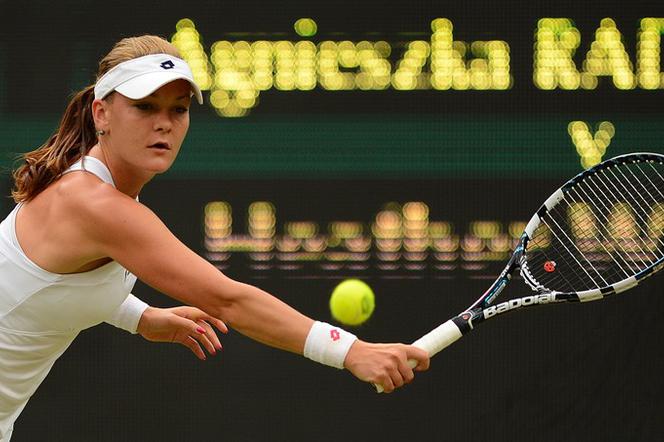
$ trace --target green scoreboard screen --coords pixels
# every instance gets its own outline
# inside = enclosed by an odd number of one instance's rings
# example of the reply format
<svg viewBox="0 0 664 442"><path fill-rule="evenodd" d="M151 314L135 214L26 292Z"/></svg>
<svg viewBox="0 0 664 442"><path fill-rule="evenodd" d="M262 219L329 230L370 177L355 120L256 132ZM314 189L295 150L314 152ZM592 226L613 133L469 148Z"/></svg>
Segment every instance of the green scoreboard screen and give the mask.
<svg viewBox="0 0 664 442"><path fill-rule="evenodd" d="M582 169L605 157L635 150L662 150L661 100L664 81L660 52L664 13L658 2L606 2L590 5L566 0L545 5L520 3L473 1L452 3L413 2L388 5L384 2L289 2L278 6L256 0L227 5L211 1L159 2L158 6L121 1L103 10L69 1L67 8L55 8L45 1L1 3L4 36L0 42L0 165L9 166L14 154L37 146L55 126L69 94L93 81L97 61L120 37L150 33L165 36L179 48L205 93L205 106L194 109L190 134L182 154L170 174L181 176L234 177L390 178L429 177L559 177Z"/></svg>

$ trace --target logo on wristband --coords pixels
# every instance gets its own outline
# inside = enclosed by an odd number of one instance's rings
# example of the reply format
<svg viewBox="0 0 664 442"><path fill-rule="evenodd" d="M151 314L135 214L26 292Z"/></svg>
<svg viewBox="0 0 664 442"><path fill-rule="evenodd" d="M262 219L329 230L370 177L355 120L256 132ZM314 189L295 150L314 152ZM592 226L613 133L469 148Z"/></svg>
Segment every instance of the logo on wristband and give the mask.
<svg viewBox="0 0 664 442"><path fill-rule="evenodd" d="M340 334L338 330L337 329L333 329L330 331L330 335L333 341L336 341L340 339Z"/></svg>

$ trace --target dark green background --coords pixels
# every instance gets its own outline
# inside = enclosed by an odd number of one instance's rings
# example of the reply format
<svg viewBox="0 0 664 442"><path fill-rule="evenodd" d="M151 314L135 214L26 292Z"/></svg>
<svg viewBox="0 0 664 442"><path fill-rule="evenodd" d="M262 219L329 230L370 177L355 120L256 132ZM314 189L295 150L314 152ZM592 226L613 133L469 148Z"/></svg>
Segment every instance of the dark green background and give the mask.
<svg viewBox="0 0 664 442"><path fill-rule="evenodd" d="M485 177L508 178L565 178L582 170L578 156L567 130L568 120L558 115L542 118L513 115L478 116L390 114L358 115L326 115L285 116L281 115L226 119L194 115L191 129L178 159L166 176L172 177L243 178L341 178L476 178ZM664 126L656 115L642 117L622 115L609 119L617 129L606 157L636 151L661 151ZM39 146L55 127L57 120L42 118L30 120L7 118L0 127L0 150L3 154L1 165L8 169L19 152Z"/></svg>

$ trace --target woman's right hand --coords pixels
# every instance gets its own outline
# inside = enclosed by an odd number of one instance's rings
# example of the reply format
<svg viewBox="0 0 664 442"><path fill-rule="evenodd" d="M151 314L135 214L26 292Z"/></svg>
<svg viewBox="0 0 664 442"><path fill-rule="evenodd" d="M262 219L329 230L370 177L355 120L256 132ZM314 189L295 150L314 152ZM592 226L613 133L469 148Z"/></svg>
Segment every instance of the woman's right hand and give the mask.
<svg viewBox="0 0 664 442"><path fill-rule="evenodd" d="M343 365L355 376L360 380L383 386L384 392L389 393L413 380L415 371L424 371L428 369L430 360L427 352L414 346L402 344L376 344L358 340L351 346ZM408 360L414 360L418 363L414 369L410 367Z"/></svg>
<svg viewBox="0 0 664 442"><path fill-rule="evenodd" d="M148 307L144 312L139 321L137 332L147 340L154 342L165 342L178 343L188 348L201 360L205 360L206 356L201 346L210 354L214 355L222 346L212 326L224 334L229 330L224 322L211 316L197 308L188 306L180 306L166 309L153 307Z"/></svg>

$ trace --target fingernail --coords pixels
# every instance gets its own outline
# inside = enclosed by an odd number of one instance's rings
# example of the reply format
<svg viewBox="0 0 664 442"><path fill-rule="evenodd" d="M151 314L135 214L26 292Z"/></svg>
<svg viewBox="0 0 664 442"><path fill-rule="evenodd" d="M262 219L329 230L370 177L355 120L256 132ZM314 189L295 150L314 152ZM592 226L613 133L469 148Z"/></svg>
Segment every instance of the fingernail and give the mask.
<svg viewBox="0 0 664 442"><path fill-rule="evenodd" d="M198 327L197 329L197 333L198 332L202 334L205 333L205 329L201 328L203 327Z"/></svg>

